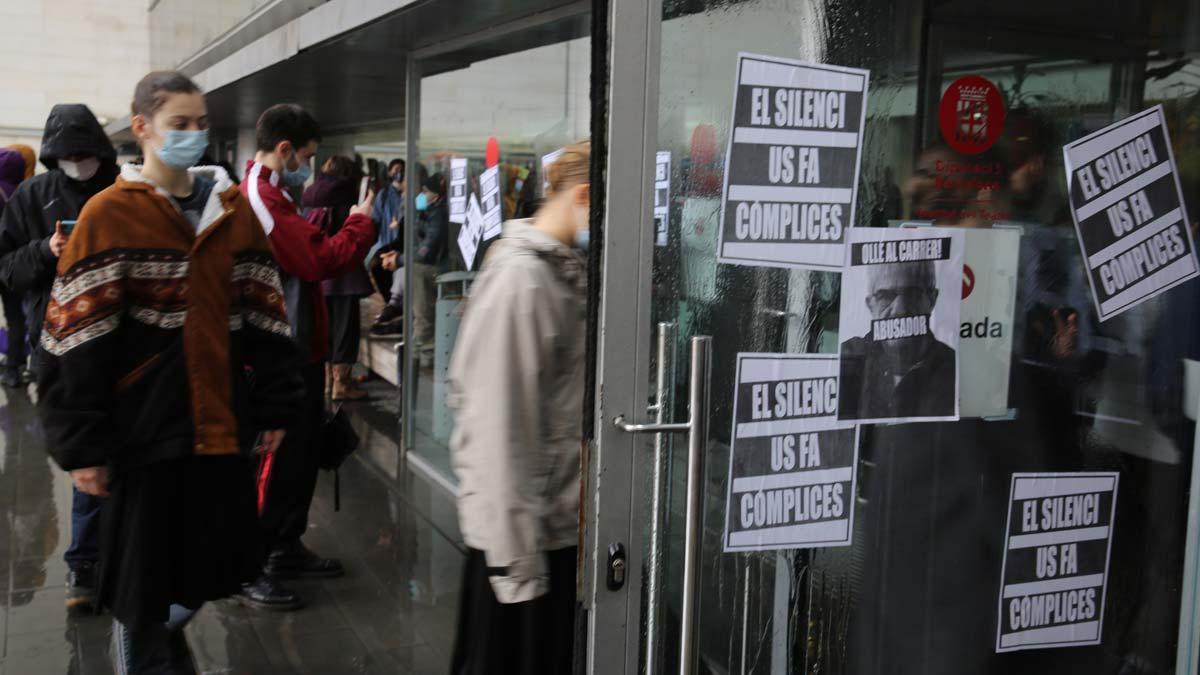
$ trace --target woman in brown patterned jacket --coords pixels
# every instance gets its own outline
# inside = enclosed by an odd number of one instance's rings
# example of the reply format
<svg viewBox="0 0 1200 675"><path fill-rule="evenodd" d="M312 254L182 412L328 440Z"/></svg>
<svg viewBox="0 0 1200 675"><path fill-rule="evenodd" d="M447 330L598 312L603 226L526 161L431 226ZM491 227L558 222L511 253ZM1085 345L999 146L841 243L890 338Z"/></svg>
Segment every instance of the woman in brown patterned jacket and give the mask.
<svg viewBox="0 0 1200 675"><path fill-rule="evenodd" d="M249 451L274 452L300 393L279 275L265 234L245 199L223 170L213 167L191 168L207 147L207 113L204 98L194 83L179 73L159 72L145 76L135 91L131 129L143 148L145 166L126 166L115 184L89 201L61 254L41 343L47 362L39 383L41 410L53 457L82 491L106 497L102 513L100 603L114 614L113 661L117 673L170 672L169 632L203 602L237 593L241 582L254 577L262 560Z"/></svg>

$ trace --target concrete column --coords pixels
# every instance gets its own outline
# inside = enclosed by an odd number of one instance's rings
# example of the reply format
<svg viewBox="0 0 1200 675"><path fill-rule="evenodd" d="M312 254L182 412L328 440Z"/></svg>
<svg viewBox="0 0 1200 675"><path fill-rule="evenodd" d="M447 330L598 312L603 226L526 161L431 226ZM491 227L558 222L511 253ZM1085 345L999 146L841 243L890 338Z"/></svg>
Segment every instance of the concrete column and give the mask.
<svg viewBox="0 0 1200 675"><path fill-rule="evenodd" d="M242 173L247 162L253 158L256 150L255 128L238 128L237 137L235 167L240 175Z"/></svg>

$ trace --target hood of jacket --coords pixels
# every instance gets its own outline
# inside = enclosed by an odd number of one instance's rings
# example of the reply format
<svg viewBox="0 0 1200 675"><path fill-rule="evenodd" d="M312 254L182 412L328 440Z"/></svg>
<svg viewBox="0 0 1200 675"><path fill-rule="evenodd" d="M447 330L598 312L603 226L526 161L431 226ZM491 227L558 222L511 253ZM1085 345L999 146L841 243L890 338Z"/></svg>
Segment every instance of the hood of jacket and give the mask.
<svg viewBox="0 0 1200 675"><path fill-rule="evenodd" d="M202 233L226 211L222 198L223 194L232 189L236 191L237 187L222 167L210 165L188 168L189 175L202 176L212 180L215 184L209 195L197 226L197 234ZM165 189L161 188L142 173L142 167L134 164L126 164L121 169L121 174L116 184L119 189L128 190L150 190L163 197L178 211L178 204Z"/></svg>
<svg viewBox="0 0 1200 675"><path fill-rule="evenodd" d="M114 163L117 155L116 151L101 125L89 108L82 104L57 104L51 110L44 129L40 160L46 168L52 170L57 169L59 160L74 155L88 155L98 157L103 165Z"/></svg>
<svg viewBox="0 0 1200 675"><path fill-rule="evenodd" d="M319 174L314 180L313 184L306 188L302 196L302 206L313 208L328 208L354 206L357 202L358 188L356 182L348 178Z"/></svg>
<svg viewBox="0 0 1200 675"><path fill-rule="evenodd" d="M561 281L580 291L586 291L587 283L586 259L580 251L564 244L550 235L532 226L532 219L519 219L510 221L506 224L503 237L493 245L488 254L488 258L495 257L499 259L515 255L532 254L549 264Z"/></svg>
<svg viewBox="0 0 1200 675"><path fill-rule="evenodd" d="M23 180L25 171L25 163L20 153L10 149L0 149L0 189L5 197L10 197L19 183Z"/></svg>

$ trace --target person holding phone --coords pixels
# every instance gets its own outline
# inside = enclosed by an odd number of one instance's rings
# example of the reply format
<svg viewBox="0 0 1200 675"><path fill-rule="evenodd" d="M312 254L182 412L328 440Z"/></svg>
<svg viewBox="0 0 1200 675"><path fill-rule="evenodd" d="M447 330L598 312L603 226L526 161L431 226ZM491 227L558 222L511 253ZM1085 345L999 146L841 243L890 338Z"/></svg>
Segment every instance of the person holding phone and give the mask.
<svg viewBox="0 0 1200 675"><path fill-rule="evenodd" d="M193 167L208 145L207 104L199 88L182 73L162 71L148 74L136 85L130 127L145 156L144 166L126 165L116 183L86 204L60 255L42 335L45 363L39 374L39 406L53 457L83 493L104 497L99 604L115 617L111 651L116 673L167 673L171 659L169 628L177 627L204 602L232 595L257 574L263 557L250 452L273 453L282 441L301 394L280 276L270 244L247 199L219 166Z"/></svg>
<svg viewBox="0 0 1200 675"><path fill-rule="evenodd" d="M0 219L0 286L20 300L26 319L28 342L31 347L28 367L35 377L39 372L43 354L38 344L58 260L70 237L61 222L76 219L89 199L114 183L118 173L115 149L92 112L82 104L60 104L53 107L45 125L40 159L47 171L24 181L11 196ZM73 496L71 519L72 542L64 555L68 568L66 584L66 605L72 611L87 611L95 601L95 570L98 557L100 499L76 489Z"/></svg>
<svg viewBox="0 0 1200 675"><path fill-rule="evenodd" d="M352 266L360 266L377 235L371 215L374 195L368 194L363 202L349 209L349 214L335 234L328 234L302 216L285 188L304 186L312 176L312 161L321 140L320 126L310 113L296 104L276 104L262 113L256 125L257 154L247 165L246 178L240 187L268 235L285 281L284 289L294 341L301 356L304 396L295 425L289 428L286 443L274 462L264 464L257 481L267 487L261 517L271 550L259 580L243 589L242 602L252 607L287 611L302 606L299 597L279 583L279 579L332 577L344 574L341 561L320 556L306 547L301 539L308 527L308 517L320 465L319 431L324 415L324 362L329 351L329 317L319 282L339 276Z"/></svg>

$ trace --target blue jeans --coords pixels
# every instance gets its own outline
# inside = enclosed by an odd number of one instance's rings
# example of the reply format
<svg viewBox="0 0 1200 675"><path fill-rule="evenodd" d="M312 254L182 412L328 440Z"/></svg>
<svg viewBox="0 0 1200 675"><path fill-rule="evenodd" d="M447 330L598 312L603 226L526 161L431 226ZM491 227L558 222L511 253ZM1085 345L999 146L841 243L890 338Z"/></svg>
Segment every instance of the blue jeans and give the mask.
<svg viewBox="0 0 1200 675"><path fill-rule="evenodd" d="M63 558L73 570L81 563L96 563L98 559L101 498L81 492L73 488L73 496L71 518L72 541Z"/></svg>

